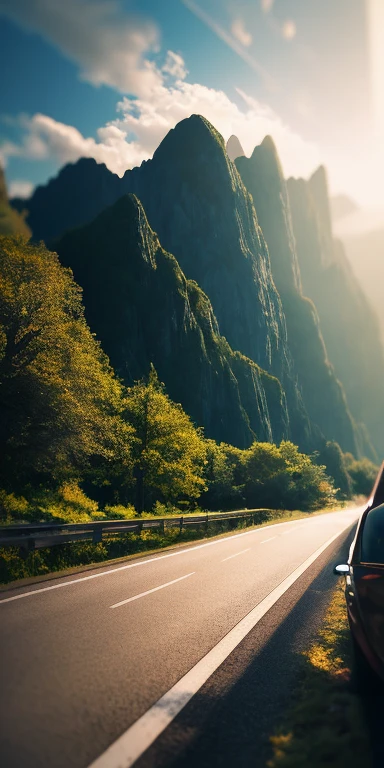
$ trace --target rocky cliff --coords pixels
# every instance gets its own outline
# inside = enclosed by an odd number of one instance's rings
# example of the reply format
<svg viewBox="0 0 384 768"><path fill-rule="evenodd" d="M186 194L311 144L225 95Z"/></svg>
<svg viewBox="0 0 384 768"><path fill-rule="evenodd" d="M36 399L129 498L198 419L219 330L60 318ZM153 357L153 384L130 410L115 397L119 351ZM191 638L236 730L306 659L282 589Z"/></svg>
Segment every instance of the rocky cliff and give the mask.
<svg viewBox="0 0 384 768"><path fill-rule="evenodd" d="M231 135L227 142L226 149L229 158L233 161L237 158L245 155L244 151L240 142L237 136Z"/></svg>
<svg viewBox="0 0 384 768"><path fill-rule="evenodd" d="M329 361L315 306L310 299L303 295L300 271L292 222L289 197L276 149L271 138L267 136L260 146L256 147L251 158L241 157L236 160L236 165L246 187L252 196L258 219L268 246L274 280L280 295L287 323L288 341L305 406L312 422L318 424L326 439L337 441L344 450L358 452L358 436L347 403L344 392ZM317 197L319 208L325 208L322 215L326 216L325 204L318 189L318 180L315 179L313 195ZM331 235L324 225L324 238L328 240Z"/></svg>
<svg viewBox="0 0 384 768"><path fill-rule="evenodd" d="M384 438L380 415L382 411L382 383L384 379L384 356L377 319L367 298L363 292L346 256L342 244L333 238L326 173L321 167L308 182L302 179L289 179L288 185L294 230L304 290L316 305L329 357L338 377L343 383L351 410L356 420L365 425L380 459L384 452Z"/></svg>
<svg viewBox="0 0 384 768"><path fill-rule="evenodd" d="M287 395L292 438L304 448L314 447L319 437L318 428L310 424L292 370L292 361L286 338L286 324L280 298L272 277L269 255L262 232L258 224L252 200L244 186L234 164L229 160L222 137L207 120L197 114L180 123L168 133L154 154L153 159L126 173L121 181L124 191L135 193L141 200L151 223L165 248L174 254L187 277L194 279L209 296L222 333L233 348L238 349L280 380Z"/></svg>
<svg viewBox="0 0 384 768"><path fill-rule="evenodd" d="M278 441L288 434L288 418L284 393L278 381L242 355L233 351L220 333L209 299L194 281L187 280L174 257L162 249L157 235L150 228L143 207L134 195L126 195L101 214L91 224L67 234L59 241L57 247L62 263L72 268L76 281L83 287L87 321L101 342L116 371L128 384L148 373L150 362L154 364L172 399L180 403L198 424L203 425L207 436L243 447L248 446L256 436L259 440Z"/></svg>
<svg viewBox="0 0 384 768"><path fill-rule="evenodd" d="M82 158L73 164L68 164L62 168L57 176L44 185L37 187L28 201L17 198L12 199L11 204L18 211L25 209L28 211L26 221L32 231L34 241L44 240L48 245L68 229L81 225L90 221L106 207L115 202L122 193L120 186L121 182L118 176L110 172L104 164L98 164L93 158Z"/></svg>

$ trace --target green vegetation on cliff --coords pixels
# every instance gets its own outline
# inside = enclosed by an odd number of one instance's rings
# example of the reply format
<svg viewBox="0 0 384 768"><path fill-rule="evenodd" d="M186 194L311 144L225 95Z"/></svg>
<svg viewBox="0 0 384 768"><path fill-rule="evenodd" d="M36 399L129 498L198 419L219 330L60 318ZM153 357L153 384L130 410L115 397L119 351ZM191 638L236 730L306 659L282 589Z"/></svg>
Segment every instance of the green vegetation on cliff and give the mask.
<svg viewBox="0 0 384 768"><path fill-rule="evenodd" d="M260 146L255 147L251 158L239 157L235 162L245 185L253 199L259 223L267 242L271 263L273 277L281 298L286 319L288 343L302 396L312 424L316 424L325 440L336 440L344 450L355 454L359 451L358 436L346 400L343 389L336 377L328 358L315 306L302 292L301 276L292 224L289 198L279 159L271 137L266 137Z"/></svg>
<svg viewBox="0 0 384 768"><path fill-rule="evenodd" d="M208 437L247 448L255 438L278 442L288 435L288 416L285 398L279 381L265 372L255 363L233 350L221 335L209 299L194 281L187 280L174 257L163 250L157 236L149 226L143 207L134 195L126 195L88 225L65 235L56 245L62 262L73 269L75 279L83 288L86 317L92 329L97 335L115 370L128 385L148 374L152 362L171 397L182 406L195 422L203 426Z"/></svg>
<svg viewBox="0 0 384 768"><path fill-rule="evenodd" d="M52 519L79 522L105 516L132 516L132 503L139 513L165 503L193 505L198 498L207 506L211 495L213 506L228 507L242 505L295 509L315 509L333 500L335 492L322 467L317 466L291 443L284 441L278 446L265 442L255 442L244 450L207 440L178 403L171 402L151 365L148 377L127 388L116 378L107 358L85 321L80 289L74 280L71 271L60 264L57 255L22 239L0 237L0 448L3 459L0 477L0 516L3 522ZM279 392L278 383L272 378L271 385ZM240 356L235 356L238 365L245 364Z"/></svg>

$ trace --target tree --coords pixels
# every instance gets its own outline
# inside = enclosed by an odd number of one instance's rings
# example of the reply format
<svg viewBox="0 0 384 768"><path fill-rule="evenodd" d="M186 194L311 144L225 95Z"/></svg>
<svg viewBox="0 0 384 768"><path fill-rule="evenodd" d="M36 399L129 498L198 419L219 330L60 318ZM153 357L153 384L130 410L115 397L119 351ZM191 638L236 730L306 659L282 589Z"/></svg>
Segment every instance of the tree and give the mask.
<svg viewBox="0 0 384 768"><path fill-rule="evenodd" d="M12 489L47 478L60 482L79 477L93 469L100 474L102 465L117 464L128 476L131 471L131 446L133 430L122 418L123 405L122 386L115 377L107 359L85 322L81 300L81 290L74 281L71 272L60 265L56 254L52 254L42 245L29 245L24 239L0 237L0 450L2 457L0 479L3 485Z"/></svg>
<svg viewBox="0 0 384 768"><path fill-rule="evenodd" d="M334 490L331 482L325 473L325 467L314 464L308 455L300 453L297 446L288 441L282 441L279 447L268 443L254 443L245 453L244 463L245 469L245 496L248 507L260 507L308 510L325 506L334 498Z"/></svg>
<svg viewBox="0 0 384 768"><path fill-rule="evenodd" d="M363 458L359 460L355 459L352 454L346 453L344 456L347 470L351 478L354 494L360 495L369 496L373 488L379 469L380 468L367 458Z"/></svg>
<svg viewBox="0 0 384 768"><path fill-rule="evenodd" d="M333 441L328 441L322 450L318 453L318 463L326 467L327 474L331 476L335 482L335 484L339 498L344 499L350 498L352 494L352 482L347 470L345 462L345 458L338 443Z"/></svg>
<svg viewBox="0 0 384 768"><path fill-rule="evenodd" d="M174 502L181 499L197 499L206 486L203 477L203 469L206 458L206 450L201 429L195 427L180 405L173 403L165 392L164 387L159 381L155 369L151 366L148 381L142 380L127 390L124 413L126 420L135 428L135 439L133 445L134 473L136 481L136 509L140 515L144 509L150 509L155 500Z"/></svg>
<svg viewBox="0 0 384 768"><path fill-rule="evenodd" d="M243 491L244 474L243 465L243 451L239 449L224 443L217 444L214 440L205 440L207 455L204 475L207 485L207 489L203 496L202 501L206 508L214 510L221 509L231 509L244 504Z"/></svg>

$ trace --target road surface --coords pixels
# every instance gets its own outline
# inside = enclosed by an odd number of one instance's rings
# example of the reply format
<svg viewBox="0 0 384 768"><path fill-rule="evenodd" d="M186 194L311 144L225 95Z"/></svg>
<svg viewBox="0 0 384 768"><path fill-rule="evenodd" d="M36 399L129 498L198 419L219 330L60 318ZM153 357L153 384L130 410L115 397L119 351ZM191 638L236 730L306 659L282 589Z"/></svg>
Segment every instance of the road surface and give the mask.
<svg viewBox="0 0 384 768"><path fill-rule="evenodd" d="M0 695L1 768L126 768L131 766L257 765L275 716L286 699L299 651L316 630L332 584L331 563L346 550L359 511L349 510L259 528L168 552L0 593L0 656L2 664Z"/></svg>

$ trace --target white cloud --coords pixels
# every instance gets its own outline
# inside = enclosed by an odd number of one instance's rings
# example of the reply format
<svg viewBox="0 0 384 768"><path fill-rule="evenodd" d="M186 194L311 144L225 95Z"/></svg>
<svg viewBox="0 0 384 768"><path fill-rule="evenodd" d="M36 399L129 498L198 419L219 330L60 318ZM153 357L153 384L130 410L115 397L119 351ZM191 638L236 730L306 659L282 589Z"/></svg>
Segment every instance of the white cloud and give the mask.
<svg viewBox="0 0 384 768"><path fill-rule="evenodd" d="M186 68L184 60L181 55L169 50L167 53L166 61L162 68L162 72L169 75L177 80L184 80L188 74L188 70Z"/></svg>
<svg viewBox="0 0 384 768"><path fill-rule="evenodd" d="M271 10L274 3L274 0L261 0L261 7L264 13L269 13L270 9Z"/></svg>
<svg viewBox="0 0 384 768"><path fill-rule="evenodd" d="M231 31L233 35L243 46L248 47L252 44L252 35L246 30L243 19L238 18L234 20L231 27Z"/></svg>
<svg viewBox="0 0 384 768"><path fill-rule="evenodd" d="M296 35L297 30L295 22L291 20L288 20L284 22L282 29L282 33L283 37L287 40L292 40Z"/></svg>
<svg viewBox="0 0 384 768"><path fill-rule="evenodd" d="M23 119L22 123L25 130L23 141L21 145L9 144L4 146L0 149L5 159L10 156L24 157L30 160L37 160L53 158L61 164L75 161L82 157L93 157L98 163L104 163L114 172L121 176L127 168L141 163L148 155L136 141L127 142L127 133L116 124L110 123L98 130L98 142L92 137L85 138L75 127L59 122L48 116L38 113L28 120Z"/></svg>
<svg viewBox="0 0 384 768"><path fill-rule="evenodd" d="M154 151L167 132L181 120L195 113L202 114L221 132L226 141L232 133L238 136L246 153L250 154L256 144L260 143L266 134L271 134L275 140L286 175L308 175L322 158L316 145L307 142L287 125L269 108L239 90L244 105L242 109L223 92L198 84L178 80L172 85L161 84L152 89L151 98L123 99L118 105L118 117L97 130L97 139L84 137L75 127L61 123L46 115L37 114L28 120L21 118L25 136L20 146L12 144L3 147L4 157L16 155L38 160L45 157L54 157L61 163L76 161L80 156L93 157L99 162L103 162L114 172L121 176L126 170L151 157ZM178 64L183 67L182 59Z"/></svg>
<svg viewBox="0 0 384 768"><path fill-rule="evenodd" d="M0 12L24 28L40 33L60 50L67 57L79 65L82 78L96 85L109 85L124 93L148 95L153 87L161 81L161 75L152 62L145 58L147 54L157 50L159 34L155 25L151 22L124 14L122 2L115 0L0 0Z"/></svg>
<svg viewBox="0 0 384 768"><path fill-rule="evenodd" d="M28 198L32 193L34 186L32 182L25 180L15 180L10 183L9 188L9 197L11 198L15 197L24 198Z"/></svg>

